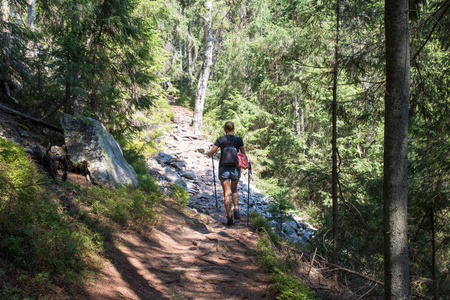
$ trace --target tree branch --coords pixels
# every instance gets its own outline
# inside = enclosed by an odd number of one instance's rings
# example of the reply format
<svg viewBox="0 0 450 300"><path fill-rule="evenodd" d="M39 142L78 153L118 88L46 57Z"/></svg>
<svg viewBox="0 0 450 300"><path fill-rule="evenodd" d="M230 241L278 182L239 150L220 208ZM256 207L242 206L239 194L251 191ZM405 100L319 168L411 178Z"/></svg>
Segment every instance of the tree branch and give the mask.
<svg viewBox="0 0 450 300"><path fill-rule="evenodd" d="M428 35L425 41L421 46L419 49L413 56L410 60L411 61L413 61L418 55L419 54L430 39L432 35L432 34L436 28L440 23L439 23L442 18L443 17L450 6L450 1L446 1L441 8L438 9L438 11L442 9L444 10L436 21ZM446 7L444 6L447 5Z"/></svg>
<svg viewBox="0 0 450 300"><path fill-rule="evenodd" d="M64 103L64 100L62 100L53 110L49 112L40 119L42 121L47 118L51 115L55 113L58 109L62 107Z"/></svg>
<svg viewBox="0 0 450 300"><path fill-rule="evenodd" d="M14 110L5 106L2 104L0 104L0 109L9 114L21 117L30 121L35 124L46 127L58 132L62 133L64 132L62 128L52 125L41 120L28 115Z"/></svg>

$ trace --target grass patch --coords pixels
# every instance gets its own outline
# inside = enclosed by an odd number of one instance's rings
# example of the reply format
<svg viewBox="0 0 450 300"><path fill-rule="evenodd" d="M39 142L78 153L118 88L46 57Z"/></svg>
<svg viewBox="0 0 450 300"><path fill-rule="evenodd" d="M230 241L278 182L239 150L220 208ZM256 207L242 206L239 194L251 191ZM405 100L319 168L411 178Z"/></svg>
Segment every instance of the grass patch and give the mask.
<svg viewBox="0 0 450 300"><path fill-rule="evenodd" d="M316 299L314 295L308 287L298 278L294 274L294 270L298 265L295 255L291 254L290 247L283 247L287 244L282 239L273 232L268 221L259 214L255 212L251 212L251 218L252 222L256 227L260 233L257 245L258 249L257 254L257 260L262 267L271 274L271 278L275 283L274 287L280 294L276 299L283 300L303 299L302 300Z"/></svg>
<svg viewBox="0 0 450 300"><path fill-rule="evenodd" d="M72 216L65 214L62 205L56 199L55 195L47 192L49 184L28 157L22 148L9 141L0 138L0 275L0 298L10 299L27 297L37 298L50 292L53 286L75 285L81 282L83 272L93 268L95 264L95 254L101 251L101 245L91 237L96 235L86 224L75 222Z"/></svg>
<svg viewBox="0 0 450 300"><path fill-rule="evenodd" d="M158 187L154 178L147 175L138 175L139 184L136 189L126 187L122 187L115 189L110 189L97 186L92 186L88 188L78 188L79 192L79 196L75 197L75 201L81 205L85 205L91 210L86 210L92 218L100 220L105 224L112 226L116 224L139 231L152 226L156 220L157 210L162 199L162 193Z"/></svg>
<svg viewBox="0 0 450 300"><path fill-rule="evenodd" d="M25 299L59 298L63 294L75 293L82 284L84 278L99 267L99 256L108 250L112 231L124 228L139 230L152 226L156 220L158 207L162 199L162 194L153 178L145 175L138 175L139 183L137 188L119 188L114 190L95 186L84 188L68 183L55 184L47 180L20 146L0 137L0 299Z"/></svg>

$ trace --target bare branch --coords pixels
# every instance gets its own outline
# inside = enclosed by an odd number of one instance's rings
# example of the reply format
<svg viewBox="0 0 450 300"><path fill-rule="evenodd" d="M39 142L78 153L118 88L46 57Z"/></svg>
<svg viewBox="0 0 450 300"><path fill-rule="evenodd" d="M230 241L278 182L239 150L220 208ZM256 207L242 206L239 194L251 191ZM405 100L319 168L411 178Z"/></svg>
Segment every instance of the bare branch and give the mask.
<svg viewBox="0 0 450 300"><path fill-rule="evenodd" d="M21 117L22 118L26 119L38 125L46 127L58 132L62 133L64 132L62 128L52 125L41 120L28 115L14 110L5 106L2 104L0 104L0 109L4 111L9 114Z"/></svg>

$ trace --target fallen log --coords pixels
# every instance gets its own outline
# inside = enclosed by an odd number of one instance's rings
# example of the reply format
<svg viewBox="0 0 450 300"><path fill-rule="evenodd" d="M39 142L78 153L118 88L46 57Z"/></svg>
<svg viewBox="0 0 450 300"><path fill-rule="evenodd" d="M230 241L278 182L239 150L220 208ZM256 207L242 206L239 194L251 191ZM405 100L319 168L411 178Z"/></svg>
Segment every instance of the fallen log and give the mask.
<svg viewBox="0 0 450 300"><path fill-rule="evenodd" d="M53 125L36 118L23 113L17 111L5 106L2 104L0 104L0 109L2 110L8 114L18 116L21 118L26 119L33 123L37 125L43 126L58 132L62 133L64 132L62 128Z"/></svg>

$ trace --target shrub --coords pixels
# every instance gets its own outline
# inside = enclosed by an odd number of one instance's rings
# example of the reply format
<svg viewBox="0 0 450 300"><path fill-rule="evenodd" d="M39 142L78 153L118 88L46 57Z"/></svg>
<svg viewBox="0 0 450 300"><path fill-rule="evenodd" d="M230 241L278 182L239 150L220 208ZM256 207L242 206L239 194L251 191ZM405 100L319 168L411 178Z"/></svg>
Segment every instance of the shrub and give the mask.
<svg viewBox="0 0 450 300"><path fill-rule="evenodd" d="M177 201L177 205L179 209L181 209L187 206L188 202L188 201L190 197L186 189L176 184L172 184L174 185L171 185L171 190L173 194L174 199Z"/></svg>
<svg viewBox="0 0 450 300"><path fill-rule="evenodd" d="M57 186L49 182L30 160L22 148L0 137L0 299L44 298L49 297L56 290L55 286L64 287L66 291L79 285L86 273L98 267L98 255L104 252L115 224L125 225L136 230L151 226L156 220L157 211L162 195L154 179L148 176L138 176L139 182L138 188L123 187L113 190L96 186L83 188L68 182ZM76 196L72 198L66 197L68 193Z"/></svg>
<svg viewBox="0 0 450 300"><path fill-rule="evenodd" d="M156 217L156 209L160 203L162 198L162 193L155 182L155 179L146 174L138 176L139 183L138 188L126 187L122 187L115 189L110 189L97 186L89 187L87 192L85 188L80 191L77 202L90 204L95 218L105 220L111 224L116 223L120 225L126 225L136 230L140 230L153 224Z"/></svg>
<svg viewBox="0 0 450 300"><path fill-rule="evenodd" d="M91 262L95 252L101 251L101 245L94 242L90 237L96 234L85 225L80 223L74 223L71 217L62 213L63 209L60 203L54 200L54 195L48 193L45 188L48 184L40 172L36 168L22 148L9 141L0 138L0 260L2 268L1 272L5 274L0 281L1 287L0 298L21 298L25 297L38 298L42 294L51 290L52 285L76 284L81 280L83 272L93 266Z"/></svg>
<svg viewBox="0 0 450 300"><path fill-rule="evenodd" d="M289 254L282 250L283 240L273 233L267 220L257 213L253 211L251 215L252 223L259 229L260 233L257 245L258 250L257 255L257 260L262 267L271 274L271 278L276 282L274 288L281 294L276 298L282 300L305 299L315 299L314 295L302 281L293 274L293 267L297 264Z"/></svg>

